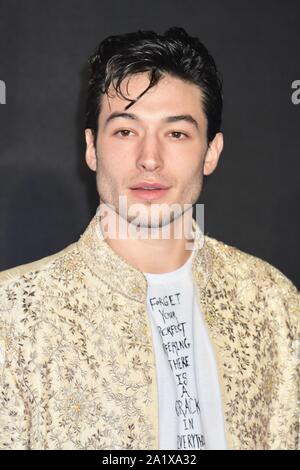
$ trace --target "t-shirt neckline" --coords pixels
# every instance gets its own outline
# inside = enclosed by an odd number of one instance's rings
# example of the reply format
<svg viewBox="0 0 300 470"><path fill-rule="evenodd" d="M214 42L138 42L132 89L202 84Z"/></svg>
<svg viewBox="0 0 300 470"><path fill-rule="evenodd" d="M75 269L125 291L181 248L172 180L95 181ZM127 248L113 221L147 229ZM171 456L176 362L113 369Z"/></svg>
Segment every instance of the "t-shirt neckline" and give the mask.
<svg viewBox="0 0 300 470"><path fill-rule="evenodd" d="M143 272L143 273L146 277L149 283L153 283L157 284L159 283L163 283L176 280L184 276L189 271L191 267L192 261L195 251L195 246L194 244L192 252L185 263L181 266L175 270L169 272L161 273L151 273Z"/></svg>

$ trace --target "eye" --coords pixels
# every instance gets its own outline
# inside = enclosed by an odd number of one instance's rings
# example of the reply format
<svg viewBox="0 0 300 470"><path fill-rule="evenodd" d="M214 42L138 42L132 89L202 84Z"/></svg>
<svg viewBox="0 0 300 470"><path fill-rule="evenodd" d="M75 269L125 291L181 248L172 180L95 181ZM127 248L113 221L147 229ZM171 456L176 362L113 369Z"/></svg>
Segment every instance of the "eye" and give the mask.
<svg viewBox="0 0 300 470"><path fill-rule="evenodd" d="M182 138L180 138L181 136L188 137L188 135L187 134L180 131L172 131L171 133L175 138L175 140L182 140Z"/></svg>
<svg viewBox="0 0 300 470"><path fill-rule="evenodd" d="M121 129L117 131L113 134L116 135L118 135L120 132L122 137L126 137L129 136L130 131L131 132L133 132L128 129Z"/></svg>

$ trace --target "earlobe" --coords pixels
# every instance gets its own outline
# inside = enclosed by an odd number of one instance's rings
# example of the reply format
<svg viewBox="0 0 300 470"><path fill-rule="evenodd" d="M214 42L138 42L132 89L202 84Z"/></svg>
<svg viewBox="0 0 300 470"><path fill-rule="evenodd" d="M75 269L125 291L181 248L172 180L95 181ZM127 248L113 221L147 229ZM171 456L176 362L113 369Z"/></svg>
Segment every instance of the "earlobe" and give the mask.
<svg viewBox="0 0 300 470"><path fill-rule="evenodd" d="M89 167L92 171L96 171L97 167L97 160L96 151L94 143L94 135L91 129L85 129L86 150L85 156L86 162Z"/></svg>

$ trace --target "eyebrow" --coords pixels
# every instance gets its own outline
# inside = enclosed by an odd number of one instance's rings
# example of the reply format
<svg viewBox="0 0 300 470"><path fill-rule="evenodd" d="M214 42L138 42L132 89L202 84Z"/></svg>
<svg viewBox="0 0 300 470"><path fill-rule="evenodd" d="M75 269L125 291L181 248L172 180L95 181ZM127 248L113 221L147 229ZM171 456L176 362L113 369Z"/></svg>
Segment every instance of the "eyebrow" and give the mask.
<svg viewBox="0 0 300 470"><path fill-rule="evenodd" d="M166 123L171 123L181 121L185 121L192 124L192 125L196 127L197 131L199 129L197 121L189 114L181 114L183 115L169 116L161 120ZM120 118L124 118L133 120L140 121L140 118L136 115L131 113L123 112L112 112L105 121L104 126L105 129L109 122L115 119Z"/></svg>

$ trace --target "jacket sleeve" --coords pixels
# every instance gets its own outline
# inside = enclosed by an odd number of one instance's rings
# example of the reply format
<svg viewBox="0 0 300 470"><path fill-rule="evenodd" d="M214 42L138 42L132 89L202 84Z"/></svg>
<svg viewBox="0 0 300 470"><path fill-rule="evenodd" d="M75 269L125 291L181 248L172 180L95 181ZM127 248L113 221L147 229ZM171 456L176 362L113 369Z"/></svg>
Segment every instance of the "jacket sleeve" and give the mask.
<svg viewBox="0 0 300 470"><path fill-rule="evenodd" d="M26 383L22 379L21 369L19 366L19 335L16 330L18 322L15 318L12 306L14 298L10 298L6 290L0 282L0 450L24 450L29 448L28 429L29 431L30 418L24 397L24 391L26 387Z"/></svg>
<svg viewBox="0 0 300 470"><path fill-rule="evenodd" d="M294 372L293 376L295 381L295 388L297 397L296 402L297 403L295 413L295 427L297 431L297 443L296 448L300 450L300 293L296 286L281 272L276 268L272 266L270 273L271 278L274 284L275 290L272 291L273 297L278 296L281 300L284 307L286 323L288 328L288 336L287 340L291 347L290 348L291 354L290 359Z"/></svg>
<svg viewBox="0 0 300 470"><path fill-rule="evenodd" d="M277 268L265 261L260 260L262 268L260 275L262 278L262 284L266 287L266 291L268 295L268 300L271 302L279 301L286 321L289 333L289 339L292 340L292 347L300 362L300 292L290 279Z"/></svg>
<svg viewBox="0 0 300 470"><path fill-rule="evenodd" d="M295 449L300 450L300 293L292 283L288 292L287 301L288 316L289 316L291 336L292 340L292 360L294 364L295 370L296 391L297 397L297 403L295 413L295 427L297 435L297 441Z"/></svg>
<svg viewBox="0 0 300 470"><path fill-rule="evenodd" d="M284 304L287 312L287 319L289 326L290 334L292 341L292 345L293 353L298 364L300 367L300 293L294 284L286 277L280 272L276 270Z"/></svg>

